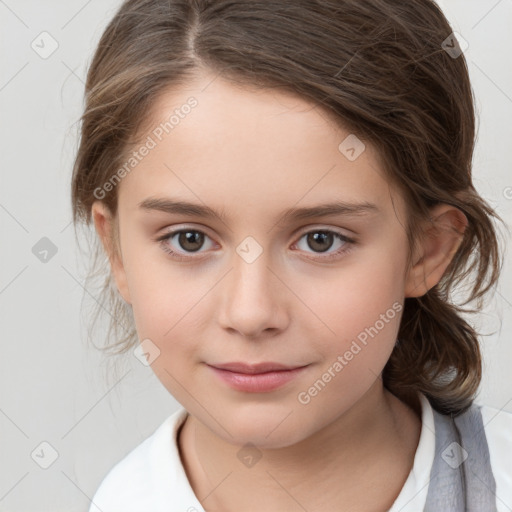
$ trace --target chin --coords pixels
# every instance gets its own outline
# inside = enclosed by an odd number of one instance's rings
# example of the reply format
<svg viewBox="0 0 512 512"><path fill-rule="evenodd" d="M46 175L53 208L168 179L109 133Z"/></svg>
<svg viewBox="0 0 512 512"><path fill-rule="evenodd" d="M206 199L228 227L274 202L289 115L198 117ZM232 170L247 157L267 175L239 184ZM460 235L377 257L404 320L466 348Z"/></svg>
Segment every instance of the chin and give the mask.
<svg viewBox="0 0 512 512"><path fill-rule="evenodd" d="M235 420L230 421L228 429L229 434L222 430L216 434L221 435L228 443L242 447L249 444L261 449L278 449L293 445L303 440L308 435L304 432L298 431L296 426L281 420L276 421L276 415L269 415L266 419L261 418L257 421L248 419L239 422Z"/></svg>

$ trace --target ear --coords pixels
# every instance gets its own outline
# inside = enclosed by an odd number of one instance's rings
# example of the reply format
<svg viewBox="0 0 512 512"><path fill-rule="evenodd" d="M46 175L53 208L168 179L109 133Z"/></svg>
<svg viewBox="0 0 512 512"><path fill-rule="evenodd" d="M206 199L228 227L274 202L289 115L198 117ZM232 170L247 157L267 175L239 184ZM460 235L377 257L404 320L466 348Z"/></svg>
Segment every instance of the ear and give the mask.
<svg viewBox="0 0 512 512"><path fill-rule="evenodd" d="M446 270L462 241L463 235L468 223L467 217L458 208L445 204L435 205L431 212L431 222L427 222L421 238L420 245L415 254L412 265L406 277L405 286L405 297L417 297L422 296L438 283Z"/></svg>
<svg viewBox="0 0 512 512"><path fill-rule="evenodd" d="M114 277L117 288L122 297L127 303L131 304L125 269L123 263L120 248L120 243L116 244L113 237L115 235L114 220L110 211L103 202L98 200L93 203L91 210L96 230L109 259L112 273Z"/></svg>

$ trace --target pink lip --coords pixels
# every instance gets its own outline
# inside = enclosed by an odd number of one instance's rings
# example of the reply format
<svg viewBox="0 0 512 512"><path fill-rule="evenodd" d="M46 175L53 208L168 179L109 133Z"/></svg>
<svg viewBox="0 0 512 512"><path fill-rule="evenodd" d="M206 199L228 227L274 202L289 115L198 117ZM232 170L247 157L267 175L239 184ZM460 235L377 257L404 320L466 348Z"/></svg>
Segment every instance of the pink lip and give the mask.
<svg viewBox="0 0 512 512"><path fill-rule="evenodd" d="M242 362L230 362L228 363L211 364L212 367L238 373L251 374L259 374L273 371L288 370L292 370L300 366L287 366L280 363L270 362L261 362L263 363L250 364Z"/></svg>
<svg viewBox="0 0 512 512"><path fill-rule="evenodd" d="M276 363L262 363L255 365L249 365L242 363L231 363L217 366L208 365L222 380L235 389L247 392L270 392L284 385L298 375L307 366L297 367L289 367Z"/></svg>

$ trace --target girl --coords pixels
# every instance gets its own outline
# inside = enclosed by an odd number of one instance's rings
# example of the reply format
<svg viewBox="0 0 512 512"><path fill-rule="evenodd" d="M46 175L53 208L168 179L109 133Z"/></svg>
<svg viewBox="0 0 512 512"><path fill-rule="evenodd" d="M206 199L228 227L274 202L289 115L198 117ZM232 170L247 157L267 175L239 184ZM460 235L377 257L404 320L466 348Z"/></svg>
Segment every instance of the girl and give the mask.
<svg viewBox="0 0 512 512"><path fill-rule="evenodd" d="M104 32L88 72L81 138L72 181L74 222L93 223L107 255L113 291L115 351L134 351L183 406L111 470L92 499L90 511L256 512L311 511L503 511L512 509L512 415L474 403L482 374L478 334L461 314L481 309L483 296L497 283L502 262L493 217L501 220L473 188L471 172L475 127L471 88L462 48L441 11L432 0L293 0L127 0ZM473 275L467 300L458 306L450 298L453 287ZM118 323L133 327L121 336ZM475 310L460 307L477 300Z"/></svg>

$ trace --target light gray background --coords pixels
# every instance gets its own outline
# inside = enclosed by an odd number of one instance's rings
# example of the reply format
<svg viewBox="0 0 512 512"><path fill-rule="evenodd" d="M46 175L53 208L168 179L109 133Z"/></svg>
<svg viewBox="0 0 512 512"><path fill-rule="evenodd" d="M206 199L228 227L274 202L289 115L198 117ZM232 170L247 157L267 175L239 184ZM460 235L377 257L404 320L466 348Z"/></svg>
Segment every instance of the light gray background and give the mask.
<svg viewBox="0 0 512 512"><path fill-rule="evenodd" d="M1 65L0 69L1 153L0 221L1 225L0 306L1 315L0 398L0 512L85 511L101 479L116 462L155 430L178 406L152 373L136 359L129 356L119 382L109 387L103 377L105 362L101 354L87 346L85 326L80 311L87 260L77 251L71 220L69 186L76 141L76 123L82 110L83 84L96 42L119 4L119 0L72 0L66 1L0 0ZM512 79L511 52L512 0L444 0L443 6L454 28L470 43L466 53L475 92L480 121L474 173L476 187L505 220L512 226L512 175L511 171L512 119ZM491 336L484 337L485 371L479 402L512 412L512 297L510 252L497 294L474 323ZM49 32L60 46L51 56L44 60L30 46L43 30ZM44 236L56 245L58 252L44 264L33 254L32 248ZM60 455L48 469L43 469L30 457L35 448L40 462L48 461L52 450L39 444L46 440Z"/></svg>

